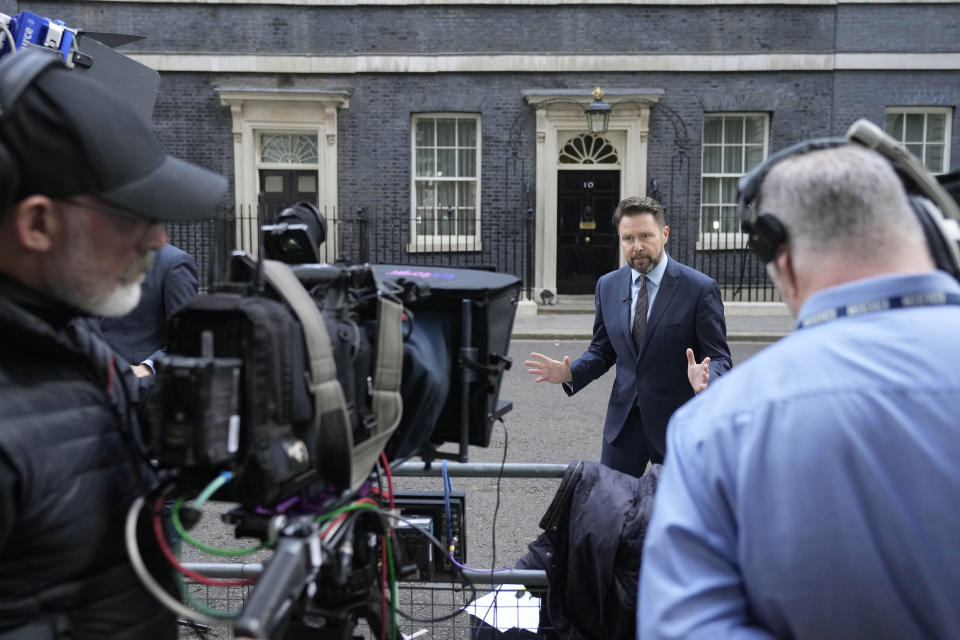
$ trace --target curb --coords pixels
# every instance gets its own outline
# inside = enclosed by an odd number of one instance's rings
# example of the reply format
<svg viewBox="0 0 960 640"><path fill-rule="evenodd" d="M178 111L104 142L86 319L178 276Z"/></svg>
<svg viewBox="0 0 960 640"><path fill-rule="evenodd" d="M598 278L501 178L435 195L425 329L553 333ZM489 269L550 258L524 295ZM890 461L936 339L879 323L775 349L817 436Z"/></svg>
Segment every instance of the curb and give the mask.
<svg viewBox="0 0 960 640"><path fill-rule="evenodd" d="M578 340L589 341L592 337L592 333L573 332L565 333L544 331L542 332L518 332L511 334L511 340ZM749 342L772 343L777 341L789 334L781 334L746 332L732 332L727 334L727 342Z"/></svg>
<svg viewBox="0 0 960 640"><path fill-rule="evenodd" d="M515 333L510 335L510 340L585 340L589 341L594 335L590 333L552 333L547 331L536 333ZM727 342L775 342L788 334L782 333L738 333L727 333Z"/></svg>

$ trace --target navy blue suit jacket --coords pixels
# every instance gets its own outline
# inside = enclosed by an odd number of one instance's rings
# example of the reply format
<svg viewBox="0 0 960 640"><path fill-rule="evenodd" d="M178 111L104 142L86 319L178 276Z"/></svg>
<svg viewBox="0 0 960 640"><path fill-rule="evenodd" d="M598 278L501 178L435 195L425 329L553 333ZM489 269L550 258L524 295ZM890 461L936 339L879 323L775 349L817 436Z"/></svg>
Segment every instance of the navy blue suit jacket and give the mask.
<svg viewBox="0 0 960 640"><path fill-rule="evenodd" d="M106 341L113 349L131 364L139 364L148 359L155 361L163 354L167 343L167 320L185 303L197 295L199 285L195 261L189 254L168 244L156 252L154 265L147 273L142 284L141 300L136 308L125 316L118 318L105 318L101 320L101 330Z"/></svg>
<svg viewBox="0 0 960 640"><path fill-rule="evenodd" d="M631 332L630 305L632 280L630 266L625 266L601 277L597 284L595 297L596 313L592 339L587 351L571 364L572 381L563 385L568 395L572 395L603 374L612 366L616 365L616 376L608 405L603 436L609 444L625 428L632 405L638 406L647 439L660 453L665 453L667 423L673 412L694 395L687 373L686 347L692 348L698 363L708 356L711 382L731 368L732 361L726 339L725 317L720 290L715 280L670 258L655 298L646 327L641 353L637 353Z"/></svg>

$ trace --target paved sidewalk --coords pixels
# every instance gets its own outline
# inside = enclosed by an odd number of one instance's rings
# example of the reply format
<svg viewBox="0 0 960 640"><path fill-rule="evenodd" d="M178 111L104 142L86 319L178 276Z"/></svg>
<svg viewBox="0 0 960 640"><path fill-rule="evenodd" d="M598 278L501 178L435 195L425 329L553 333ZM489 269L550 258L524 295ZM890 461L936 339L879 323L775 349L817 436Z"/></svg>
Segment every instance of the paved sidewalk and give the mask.
<svg viewBox="0 0 960 640"><path fill-rule="evenodd" d="M773 342L795 329L795 320L783 303L726 303L725 308L728 341ZM512 339L577 339L588 340L592 337L593 309L558 309L537 307L536 311L530 307L530 303L525 303L518 311L513 328Z"/></svg>

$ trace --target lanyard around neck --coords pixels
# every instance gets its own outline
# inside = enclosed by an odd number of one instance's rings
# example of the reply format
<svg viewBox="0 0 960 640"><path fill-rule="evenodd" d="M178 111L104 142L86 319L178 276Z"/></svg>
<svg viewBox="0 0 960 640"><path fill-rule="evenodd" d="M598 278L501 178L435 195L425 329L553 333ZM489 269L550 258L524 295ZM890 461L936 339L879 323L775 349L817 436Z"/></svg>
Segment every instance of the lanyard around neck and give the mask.
<svg viewBox="0 0 960 640"><path fill-rule="evenodd" d="M798 323L800 329L818 325L843 317L860 315L893 309L929 306L960 305L960 294L940 291L929 291L915 294L901 295L861 302L826 310L809 316Z"/></svg>

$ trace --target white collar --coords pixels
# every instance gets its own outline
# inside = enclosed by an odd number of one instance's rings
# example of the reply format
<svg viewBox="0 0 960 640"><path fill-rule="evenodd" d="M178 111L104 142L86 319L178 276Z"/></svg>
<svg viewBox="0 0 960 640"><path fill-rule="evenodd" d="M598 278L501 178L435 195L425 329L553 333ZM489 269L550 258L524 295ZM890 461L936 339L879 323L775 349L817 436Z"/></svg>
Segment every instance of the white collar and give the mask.
<svg viewBox="0 0 960 640"><path fill-rule="evenodd" d="M655 287L659 287L661 281L665 272L668 260L668 254L664 252L663 258L657 266L650 272L646 274L648 281L652 283ZM636 285L637 281L641 274L631 267L632 286Z"/></svg>

